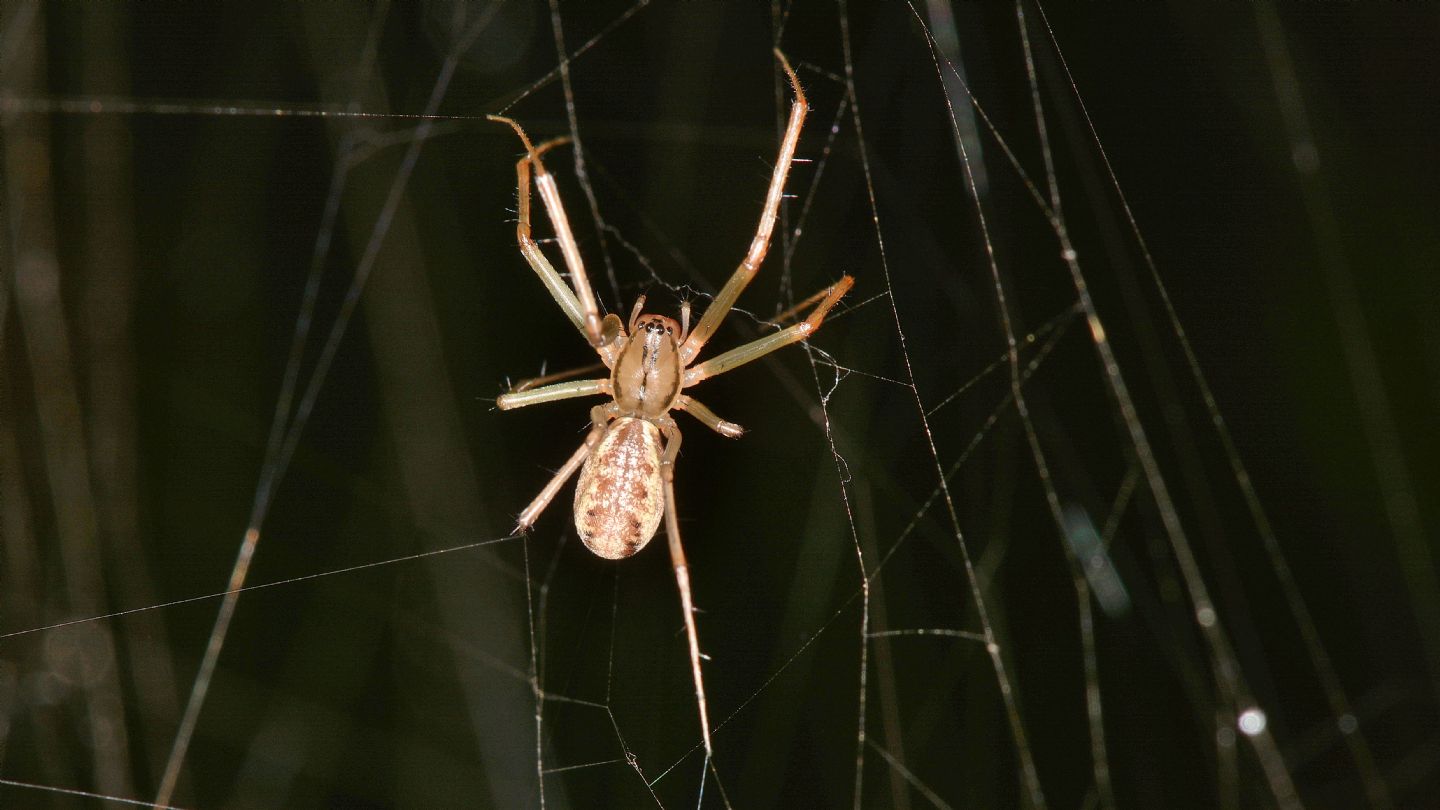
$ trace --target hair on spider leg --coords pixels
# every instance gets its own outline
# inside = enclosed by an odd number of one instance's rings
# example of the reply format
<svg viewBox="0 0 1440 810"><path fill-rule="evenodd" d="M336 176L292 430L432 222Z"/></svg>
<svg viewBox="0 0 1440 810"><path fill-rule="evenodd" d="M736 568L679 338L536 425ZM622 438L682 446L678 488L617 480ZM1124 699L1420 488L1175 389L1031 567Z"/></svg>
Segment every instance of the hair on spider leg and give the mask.
<svg viewBox="0 0 1440 810"><path fill-rule="evenodd" d="M687 633L688 629L683 624L673 632L672 637ZM707 611L695 604L691 609L692 614L704 615ZM705 661L709 661L713 660L711 655L700 650L698 653L699 658Z"/></svg>
<svg viewBox="0 0 1440 810"><path fill-rule="evenodd" d="M697 604L691 606L692 613L698 615L705 615L709 612L707 610ZM680 631L681 632L685 631L684 630L683 626Z"/></svg>

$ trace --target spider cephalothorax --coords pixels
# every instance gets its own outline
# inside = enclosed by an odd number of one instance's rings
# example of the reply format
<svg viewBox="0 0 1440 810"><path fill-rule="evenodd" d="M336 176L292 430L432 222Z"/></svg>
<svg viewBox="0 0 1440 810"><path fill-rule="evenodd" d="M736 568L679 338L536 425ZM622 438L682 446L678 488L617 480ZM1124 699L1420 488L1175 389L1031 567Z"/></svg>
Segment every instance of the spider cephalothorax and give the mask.
<svg viewBox="0 0 1440 810"><path fill-rule="evenodd" d="M570 477L580 470L574 504L574 521L580 537L591 551L609 560L631 556L645 546L665 520L668 544L681 596L703 739L708 754L712 748L688 570L680 539L672 472L682 437L670 411L684 410L721 435L737 439L744 431L739 425L722 419L682 390L810 336L854 282L849 275L811 299L820 301L805 320L693 365L698 355L756 273L767 252L776 221L786 176L793 160L807 104L796 75L782 54L775 52L790 81L795 98L754 239L743 260L691 330L689 304L681 305L681 321L642 312L644 296L637 300L627 325L614 314L601 317L554 181L541 163L541 154L564 139L533 146L519 125L511 119L491 116L514 127L527 151L517 164L519 224L516 228L522 254L565 314L590 343L610 373L607 378L559 381L591 370L585 369L522 382L496 401L501 410L587 395L607 395L611 401L591 409L592 427L585 440L518 518L518 530L528 530ZM538 190L557 235L570 283L552 266L531 235L530 180L532 166Z"/></svg>
<svg viewBox="0 0 1440 810"><path fill-rule="evenodd" d="M650 418L661 416L672 408L681 391L682 371L679 350L684 338L682 328L673 319L647 314L635 320L613 367L611 377L613 395L623 415Z"/></svg>

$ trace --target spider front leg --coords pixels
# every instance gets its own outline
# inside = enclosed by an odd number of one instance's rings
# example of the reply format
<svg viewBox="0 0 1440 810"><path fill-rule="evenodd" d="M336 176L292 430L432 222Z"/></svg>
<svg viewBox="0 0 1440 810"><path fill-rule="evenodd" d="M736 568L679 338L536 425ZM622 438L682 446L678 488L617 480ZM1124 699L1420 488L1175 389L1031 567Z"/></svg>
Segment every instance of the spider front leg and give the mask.
<svg viewBox="0 0 1440 810"><path fill-rule="evenodd" d="M794 157L808 104L796 74L783 54L777 49L775 53L790 81L795 96L777 160L766 195L765 203L757 230L746 256L706 310L693 330L689 332L680 349L681 365L688 365L696 357L734 305L739 296L754 277L768 250L783 195L784 184Z"/></svg>
<svg viewBox="0 0 1440 810"><path fill-rule="evenodd" d="M549 141L536 148L516 121L502 116L492 115L488 119L511 125L524 144L527 154L517 162L517 238L522 254L565 314L587 339L608 367L614 365L616 338L622 330L618 317L610 316L601 319L597 302L586 272L554 179L546 170L540 157L543 152L569 140L564 138ZM530 196L530 167L534 164L535 182L560 244L564 260L574 285L574 290L548 261L532 236Z"/></svg>
<svg viewBox="0 0 1440 810"><path fill-rule="evenodd" d="M665 437L665 449L661 466L665 497L665 523L668 544L682 605L703 740L707 758L713 755L707 702L701 667L702 655L700 651L687 559L681 541L673 482L674 474L674 462L680 448L681 434L673 419L666 418L659 426Z"/></svg>

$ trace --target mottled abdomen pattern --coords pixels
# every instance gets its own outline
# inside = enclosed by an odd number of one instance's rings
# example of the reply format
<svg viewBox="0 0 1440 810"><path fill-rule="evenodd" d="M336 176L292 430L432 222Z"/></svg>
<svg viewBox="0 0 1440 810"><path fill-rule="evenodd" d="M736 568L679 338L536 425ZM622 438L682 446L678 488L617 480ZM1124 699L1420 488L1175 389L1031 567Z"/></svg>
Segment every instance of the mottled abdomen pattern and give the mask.
<svg viewBox="0 0 1440 810"><path fill-rule="evenodd" d="M581 539L592 552L607 559L621 559L635 554L653 537L663 516L664 506L663 484L660 470L662 445L660 431L655 425L640 419L624 417L613 421L583 466L576 489L574 508L575 523Z"/></svg>

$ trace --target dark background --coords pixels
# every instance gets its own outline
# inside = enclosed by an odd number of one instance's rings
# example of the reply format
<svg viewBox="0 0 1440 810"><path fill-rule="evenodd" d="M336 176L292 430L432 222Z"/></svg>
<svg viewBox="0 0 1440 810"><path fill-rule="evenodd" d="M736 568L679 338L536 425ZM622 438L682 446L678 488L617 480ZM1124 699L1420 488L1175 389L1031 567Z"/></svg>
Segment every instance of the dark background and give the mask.
<svg viewBox="0 0 1440 810"><path fill-rule="evenodd" d="M850 272L857 287L813 342L704 385L697 397L750 431L733 443L687 419L677 488L697 603L721 782L734 807L1028 807L1017 746L992 660L979 641L948 636L872 638L862 653L861 629L993 631L1045 798L1054 807L1108 806L1094 770L1085 689L1098 685L1114 804L1123 807L1280 807L1253 746L1229 731L1239 705L1215 678L1215 661L1234 662L1264 713L1305 807L1433 807L1440 792L1440 634L1435 563L1440 171L1440 21L1430 4L1090 4L1045 9L1085 108L1080 110L1035 6L1025 8L1066 224L1234 659L1212 652L1085 323L1053 229L994 134L978 125L984 220L1020 338L1022 364L1043 357L1023 389L1050 475L1042 479L1013 404L995 284L926 32L905 2L850 3L848 60L836 4L803 0L785 8L779 44L798 67L813 107L789 189L811 206L789 261L781 240L714 347L737 346L794 301ZM548 155L604 308L624 314L641 292L662 315L717 289L751 240L789 96L771 55L778 31L768 4L560 2L576 125L570 123L548 3L471 4L6 4L0 20L5 152L0 414L0 633L0 778L49 788L0 787L3 806L106 806L56 789L152 798L220 601L170 602L221 592L271 463L265 454L309 277L323 268L299 386L326 375L267 509L248 584L278 583L241 597L174 801L184 807L539 806L532 671L542 673L545 807L694 806L703 766L678 601L663 539L629 562L602 562L573 541L567 488L528 540L505 539L518 512L582 438L588 405L573 401L503 415L492 407L505 382L592 359L514 248L515 136L482 116L504 109L539 139L578 132L601 229L566 147ZM966 80L1027 179L1050 193L1013 6L938 2L917 10L933 32L955 34ZM1046 500L1046 485L1107 535L1130 610L1095 614L1095 676L1087 675L1072 570ZM1089 114L1237 451L1228 453L1093 140ZM358 277L364 290L329 363L320 349ZM152 605L154 610L48 630L53 623ZM842 101L852 68L863 136ZM435 121L389 116L422 113L445 75ZM943 467L954 512L930 499ZM711 778L702 805L725 806ZM868 742L856 746L862 693Z"/></svg>

